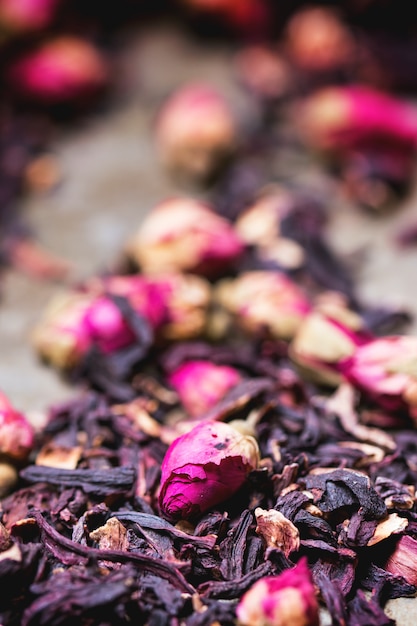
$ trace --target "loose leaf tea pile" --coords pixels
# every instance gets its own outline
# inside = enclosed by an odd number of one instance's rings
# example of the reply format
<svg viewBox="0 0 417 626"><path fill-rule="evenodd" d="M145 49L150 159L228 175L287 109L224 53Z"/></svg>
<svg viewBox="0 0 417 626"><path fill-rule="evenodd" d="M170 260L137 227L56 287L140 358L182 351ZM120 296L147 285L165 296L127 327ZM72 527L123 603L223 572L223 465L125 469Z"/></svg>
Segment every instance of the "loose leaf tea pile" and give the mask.
<svg viewBox="0 0 417 626"><path fill-rule="evenodd" d="M367 11L344 2L348 25L326 8L274 11L273 3L261 0L219 3L214 11L187 0L184 11L197 33L208 12L207 30L218 24L245 39L255 36L263 45L245 46L236 57L236 72L259 112L256 122L240 136L237 118L229 103L210 84L190 84L168 98L155 122L155 142L162 162L177 179L207 187L206 201L182 195L158 203L125 244L118 272L92 277L57 294L33 330L32 343L40 358L79 389L72 400L49 409L47 424L40 433L0 394L0 623L5 626L146 624L150 626L317 626L324 608L335 626L381 626L395 623L383 611L388 600L417 594L417 516L415 492L417 481L417 338L401 333L410 317L402 311L362 303L356 292L354 270L329 244L326 229L330 197L280 176L269 162L272 154L287 141L300 156L314 150L356 201L375 210L407 190L417 146L417 112L407 101L381 91L378 59L370 53L378 38L372 27L372 1ZM45 45L16 62L11 42L4 77L18 76L25 98L64 116L67 99L80 101L103 87L106 72L97 56L78 43L74 50L95 70L93 80L60 74L59 54L53 54L52 80L44 82ZM32 146L27 132L12 188L5 185L6 208L18 192ZM280 48L267 48L267 23L275 15ZM3 140L8 155L16 139L11 121ZM75 41L60 38L53 49L66 55ZM12 225L13 237L19 237L8 208L0 217ZM110 16L104 12L102 28L107 29ZM379 25L391 10L387 2Z"/></svg>

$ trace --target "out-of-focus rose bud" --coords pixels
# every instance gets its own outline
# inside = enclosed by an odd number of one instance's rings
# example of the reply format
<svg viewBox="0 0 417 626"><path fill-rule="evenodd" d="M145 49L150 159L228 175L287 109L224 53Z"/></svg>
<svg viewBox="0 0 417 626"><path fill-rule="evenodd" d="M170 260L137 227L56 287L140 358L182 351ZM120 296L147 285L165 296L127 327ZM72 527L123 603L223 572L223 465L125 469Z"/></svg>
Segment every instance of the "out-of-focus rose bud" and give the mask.
<svg viewBox="0 0 417 626"><path fill-rule="evenodd" d="M381 92L359 85L353 85L346 87L332 87L323 89L309 97L297 112L297 124L305 141L316 149L335 152L340 152L357 148L387 147L387 145L400 146L406 149L416 150L417 140L417 109L407 102Z"/></svg>
<svg viewBox="0 0 417 626"><path fill-rule="evenodd" d="M296 13L289 22L284 36L286 52L295 65L304 70L314 72L329 72L351 65L355 54L355 43L352 34L333 9L321 7L308 7Z"/></svg>
<svg viewBox="0 0 417 626"><path fill-rule="evenodd" d="M311 308L309 301L303 291L283 273L276 271L254 271L244 273L234 280L223 280L218 289L218 297L220 304L226 308L235 317L238 324L246 331L253 334L266 333L275 338L289 339L293 337L302 321L309 312Z"/></svg>
<svg viewBox="0 0 417 626"><path fill-rule="evenodd" d="M54 104L75 100L93 94L104 85L107 79L107 68L104 60L97 49L86 40L70 36L61 36L43 43L38 48L27 53L12 64L8 71L8 80L13 89L24 96L28 97L43 103Z"/></svg>
<svg viewBox="0 0 417 626"><path fill-rule="evenodd" d="M159 334L164 338L171 340L182 340L195 338L200 336L206 328L208 311L211 300L211 287L209 282L201 277L189 274L169 274L158 276L154 276L150 279L150 283L158 292L164 303L165 309L164 321L159 330Z"/></svg>
<svg viewBox="0 0 417 626"><path fill-rule="evenodd" d="M217 215L207 206L201 202L190 198L174 198L160 203L148 214L137 233L131 240L127 247L127 253L141 268L146 273L153 274L161 272L186 271L212 276L225 271L239 258L244 249L244 245L228 221Z"/></svg>
<svg viewBox="0 0 417 626"><path fill-rule="evenodd" d="M165 305L155 287L140 279L114 276L110 279L95 279L87 283L87 291L73 291L59 294L53 299L32 335L33 344L41 356L58 368L67 369L74 367L95 343L104 353L109 353L127 346L135 340L135 334L116 303L112 300L111 295L119 295L126 298L134 311L145 318L154 330L160 327L165 319Z"/></svg>
<svg viewBox="0 0 417 626"><path fill-rule="evenodd" d="M411 585L417 586L417 541L408 535L404 535L399 540L396 545L394 552L389 558L384 568L393 575L402 577Z"/></svg>
<svg viewBox="0 0 417 626"><path fill-rule="evenodd" d="M0 0L0 30L5 30L13 34L39 30L44 28L50 24L53 19L60 0Z"/></svg>
<svg viewBox="0 0 417 626"><path fill-rule="evenodd" d="M270 101L276 101L288 95L293 86L293 81L290 67L286 60L276 51L260 45L255 45L242 49L235 57L234 64L238 77L242 84L252 93L261 100Z"/></svg>
<svg viewBox="0 0 417 626"><path fill-rule="evenodd" d="M287 570L277 576L263 578L259 580L244 594L237 607L238 623L242 626L319 626L319 610L315 590L310 572L305 557L294 568Z"/></svg>
<svg viewBox="0 0 417 626"><path fill-rule="evenodd" d="M236 148L238 133L235 119L232 111L222 95L209 85L203 84L191 84L180 89L169 98L160 110L156 125L156 144L162 163L175 174L191 179L205 181L215 174L226 158L230 156Z"/></svg>
<svg viewBox="0 0 417 626"><path fill-rule="evenodd" d="M170 384L178 393L181 401L189 415L193 417L197 417L203 414L219 402L226 394L231 389L239 383L242 379L238 371L234 368L224 365L217 365L207 361L190 361L181 365L169 375L168 379Z"/></svg>
<svg viewBox="0 0 417 626"><path fill-rule="evenodd" d="M257 37L262 34L267 30L268 15L268 9L265 0L181 0L184 4L194 11L199 12L216 15L223 19L232 26L239 32L247 36L252 36Z"/></svg>
<svg viewBox="0 0 417 626"><path fill-rule="evenodd" d="M0 454L16 461L21 461L25 460L33 447L34 443L34 429L23 414L14 409L5 395L0 392Z"/></svg>
<svg viewBox="0 0 417 626"><path fill-rule="evenodd" d="M290 212L294 205L294 199L287 189L275 185L265 189L254 203L240 215L235 225L236 232L246 244L257 247L260 258L274 260L281 266L288 269L293 269L301 267L304 261L304 251L298 243L288 238L281 236L281 222Z"/></svg>
<svg viewBox="0 0 417 626"><path fill-rule="evenodd" d="M303 321L290 345L289 354L292 359L307 377L318 382L333 385L339 384L342 379L341 374L344 365L354 354L358 346L370 340L371 336L364 328L363 322L360 316L349 309L340 294L331 292L322 296L320 301L316 303L316 308Z"/></svg>
<svg viewBox="0 0 417 626"><path fill-rule="evenodd" d="M227 424L220 422L203 422L194 427L191 431L181 436L170 445L162 464L161 487L159 500L161 511L169 519L183 519L195 517L233 495L244 483L249 473L257 467L259 456L256 440L251 437L244 436Z"/></svg>
<svg viewBox="0 0 417 626"><path fill-rule="evenodd" d="M408 407L412 415L417 416L417 337L411 336L390 336L375 339L357 348L344 366L342 371L348 380L384 408L388 410L396 410Z"/></svg>

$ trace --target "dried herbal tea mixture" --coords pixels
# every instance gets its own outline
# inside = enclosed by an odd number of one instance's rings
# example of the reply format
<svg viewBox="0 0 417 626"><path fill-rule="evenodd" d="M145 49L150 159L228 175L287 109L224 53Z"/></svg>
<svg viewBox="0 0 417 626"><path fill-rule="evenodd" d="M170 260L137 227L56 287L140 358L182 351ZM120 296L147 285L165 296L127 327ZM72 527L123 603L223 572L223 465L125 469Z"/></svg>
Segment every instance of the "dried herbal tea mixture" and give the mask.
<svg viewBox="0 0 417 626"><path fill-rule="evenodd" d="M125 242L117 268L59 290L32 330L31 343L39 358L77 388L71 401L49 408L46 426L39 430L0 392L0 622L1 626L113 626L137 623L149 626L317 626L326 619L336 626L382 626L395 623L384 611L388 600L417 594L417 337L405 334L410 317L405 311L363 303L357 293L354 268L335 252L328 239L327 226L332 200L327 190L294 183L273 159L277 152L288 149L300 159L312 159L348 198L378 215L405 195L413 179L417 142L417 108L404 93L415 89L414 55L417 38L406 11L398 12L396 2L341 2L339 7L259 0L124 2L111 10L92 0L86 3L45 0L15 2L0 0L1 80L8 94L0 111L0 260L45 277L62 277L68 266L39 249L15 209L15 199L32 188L47 189L58 179L59 167L43 153L50 135L97 107L113 84L111 44L117 29L137 20L174 15L204 43L220 37L233 39L235 80L253 107L253 118L242 123L233 106L219 90L204 80L181 86L162 103L152 128L157 157L183 191L158 203ZM205 191L204 201L183 188ZM413 243L413 229L401 239Z"/></svg>

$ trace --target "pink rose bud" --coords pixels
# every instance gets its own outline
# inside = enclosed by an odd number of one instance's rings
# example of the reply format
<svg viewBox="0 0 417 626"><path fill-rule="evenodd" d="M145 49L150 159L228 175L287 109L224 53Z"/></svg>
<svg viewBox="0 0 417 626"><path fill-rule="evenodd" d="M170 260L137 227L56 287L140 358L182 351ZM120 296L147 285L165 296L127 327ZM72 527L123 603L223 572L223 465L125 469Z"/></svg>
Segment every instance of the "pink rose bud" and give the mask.
<svg viewBox="0 0 417 626"><path fill-rule="evenodd" d="M303 291L283 273L276 271L253 271L241 274L237 279L223 281L219 288L218 295L220 303L236 318L238 324L246 331L253 334L266 333L275 338L289 339L293 337L303 319L309 312L311 308L309 301Z"/></svg>
<svg viewBox="0 0 417 626"><path fill-rule="evenodd" d="M160 203L148 214L137 233L128 245L128 254L142 269L145 273L152 273L176 271L189 271L212 276L224 271L237 260L243 251L244 246L229 222L215 213L207 206L201 202L190 198L174 198Z"/></svg>
<svg viewBox="0 0 417 626"><path fill-rule="evenodd" d="M226 394L230 390L242 380L241 376L237 370L231 367L223 365L218 365L205 361L190 361L181 365L173 372L169 375L168 380L170 384L178 393L181 401L189 415L193 417L197 417L203 414L218 403Z"/></svg>
<svg viewBox="0 0 417 626"><path fill-rule="evenodd" d="M353 62L355 54L355 44L352 34L334 10L322 7L309 7L296 12L289 22L284 35L285 50L293 63L301 69L312 72L323 72L336 71L341 68L349 66Z"/></svg>
<svg viewBox="0 0 417 626"><path fill-rule="evenodd" d="M0 392L0 455L4 455L12 460L21 461L25 460L32 449L34 444L34 429L27 420L24 415L14 409L5 395Z"/></svg>
<svg viewBox="0 0 417 626"><path fill-rule="evenodd" d="M19 93L44 103L54 104L76 99L92 94L106 82L107 74L107 67L99 52L87 41L71 36L61 36L43 43L36 49L26 54L11 65L8 74L9 82Z"/></svg>
<svg viewBox="0 0 417 626"><path fill-rule="evenodd" d="M237 141L237 128L233 113L224 99L216 90L209 85L196 83L186 86L174 93L163 106L158 117L156 127L156 142L158 151L163 164L174 173L193 179L206 180L214 174L222 163L235 149Z"/></svg>
<svg viewBox="0 0 417 626"><path fill-rule="evenodd" d="M315 589L306 559L302 558L294 568L286 570L279 575L260 579L243 595L236 609L237 618L241 626L319 626L319 609Z"/></svg>
<svg viewBox="0 0 417 626"><path fill-rule="evenodd" d="M358 85L354 85L347 87L336 87L326 88L312 95L297 112L301 134L312 147L322 150L341 152L355 148L370 148L374 146L400 146L407 150L415 150L417 143L417 109L409 103L379 91Z"/></svg>
<svg viewBox="0 0 417 626"><path fill-rule="evenodd" d="M164 303L165 313L164 321L159 330L159 334L163 337L170 340L184 340L198 337L204 332L207 322L208 310L211 300L211 288L210 283L201 277L188 274L165 274L157 276L151 276L150 282Z"/></svg>
<svg viewBox="0 0 417 626"><path fill-rule="evenodd" d="M122 313L114 302L110 298L100 297L95 300L87 311L83 321L83 325L87 333L91 343L96 343L101 350L105 353L110 353L131 344L134 340L134 333L124 319Z"/></svg>
<svg viewBox="0 0 417 626"><path fill-rule="evenodd" d="M23 33L42 29L49 25L53 19L56 12L57 7L61 0L0 0L0 30L4 29L12 33Z"/></svg>
<svg viewBox="0 0 417 626"><path fill-rule="evenodd" d="M331 385L338 385L342 379L341 372L345 363L354 355L358 347L371 339L370 334L364 330L363 322L359 315L349 309L341 294L331 292L322 295L320 301L316 303L316 307L301 323L290 346L289 354L291 358L307 377L318 382Z"/></svg>
<svg viewBox="0 0 417 626"><path fill-rule="evenodd" d="M289 64L277 51L261 45L252 45L241 50L235 57L234 64L239 80L249 91L262 100L268 101L275 101L287 95L293 89L293 81L292 72Z"/></svg>
<svg viewBox="0 0 417 626"><path fill-rule="evenodd" d="M357 348L349 361L347 361L342 370L347 379L382 407L388 410L396 410L407 407L417 416L417 337L411 336L390 336L375 339Z"/></svg>
<svg viewBox="0 0 417 626"><path fill-rule="evenodd" d="M227 424L220 422L202 422L174 441L168 449L162 464L161 487L159 502L162 513L171 520L195 517L233 495L244 483L249 473L257 467L259 455L257 443L252 437L244 436Z"/></svg>

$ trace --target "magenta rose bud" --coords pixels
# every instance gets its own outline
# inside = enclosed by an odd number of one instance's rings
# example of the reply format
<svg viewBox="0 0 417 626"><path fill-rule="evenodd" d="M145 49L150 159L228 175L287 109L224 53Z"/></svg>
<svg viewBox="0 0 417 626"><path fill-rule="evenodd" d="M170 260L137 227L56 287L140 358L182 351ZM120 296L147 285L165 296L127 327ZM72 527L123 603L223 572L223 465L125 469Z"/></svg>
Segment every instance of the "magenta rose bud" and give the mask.
<svg viewBox="0 0 417 626"><path fill-rule="evenodd" d="M136 235L131 239L127 249L128 254L141 268L146 273L188 271L212 276L224 271L238 259L243 251L244 245L229 222L215 213L202 202L189 198L172 198L157 205L146 217Z"/></svg>
<svg viewBox="0 0 417 626"><path fill-rule="evenodd" d="M218 403L226 394L231 389L238 384L242 380L241 376L237 370L229 366L213 364L207 361L191 361L183 364L170 374L168 378L170 384L178 393L181 401L189 415L193 417L197 417L203 414Z"/></svg>
<svg viewBox="0 0 417 626"><path fill-rule="evenodd" d="M96 299L86 313L83 324L91 343L96 343L101 350L105 353L110 353L119 349L125 347L134 341L134 334L125 320L120 310L112 300L104 297Z"/></svg>
<svg viewBox="0 0 417 626"><path fill-rule="evenodd" d="M42 29L49 25L53 19L60 0L0 0L0 30L5 30L11 33L25 33Z"/></svg>
<svg viewBox="0 0 417 626"><path fill-rule="evenodd" d="M103 86L107 78L107 67L98 50L85 40L71 36L62 36L42 43L38 48L27 53L12 64L8 72L8 79L13 88L23 95L44 103L55 104L78 99L93 94L98 89Z"/></svg>
<svg viewBox="0 0 417 626"><path fill-rule="evenodd" d="M407 407L413 415L417 416L417 371L416 367L417 347L417 337L411 336L391 336L375 339L357 348L351 358L344 364L343 373L347 379L383 408L389 410L396 410Z"/></svg>
<svg viewBox="0 0 417 626"><path fill-rule="evenodd" d="M357 148L377 148L386 150L388 145L400 147L404 150L415 150L417 145L417 109L409 103L379 91L358 85L353 85L346 87L332 87L323 89L308 98L297 115L300 120L300 130L305 140L314 148L339 153Z"/></svg>
<svg viewBox="0 0 417 626"><path fill-rule="evenodd" d="M32 449L34 444L34 429L23 414L14 409L5 395L0 392L0 455L4 455L12 460L19 461L25 460Z"/></svg>
<svg viewBox="0 0 417 626"><path fill-rule="evenodd" d="M237 607L236 612L239 625L245 626L319 626L319 609L314 586L310 572L305 557L294 568L286 570L279 575L260 579L243 595Z"/></svg>
<svg viewBox="0 0 417 626"><path fill-rule="evenodd" d="M161 486L159 502L162 513L170 520L193 518L230 497L243 485L249 473L257 467L259 455L257 443L252 437L244 436L227 424L220 422L202 422L187 433L176 439L168 449L162 464Z"/></svg>
<svg viewBox="0 0 417 626"><path fill-rule="evenodd" d="M303 320L310 310L311 306L305 294L294 282L283 273L276 271L253 271L244 273L232 280L224 280L218 290L218 297L220 304L226 308L235 318L237 322L243 329L252 334L266 333L275 338L288 339L292 338Z"/></svg>
<svg viewBox="0 0 417 626"><path fill-rule="evenodd" d="M235 149L237 141L237 129L233 113L223 96L209 85L197 83L185 86L174 93L163 106L159 114L156 125L156 144L162 163L175 174L189 178L203 181L211 177L217 170L222 163Z"/></svg>

